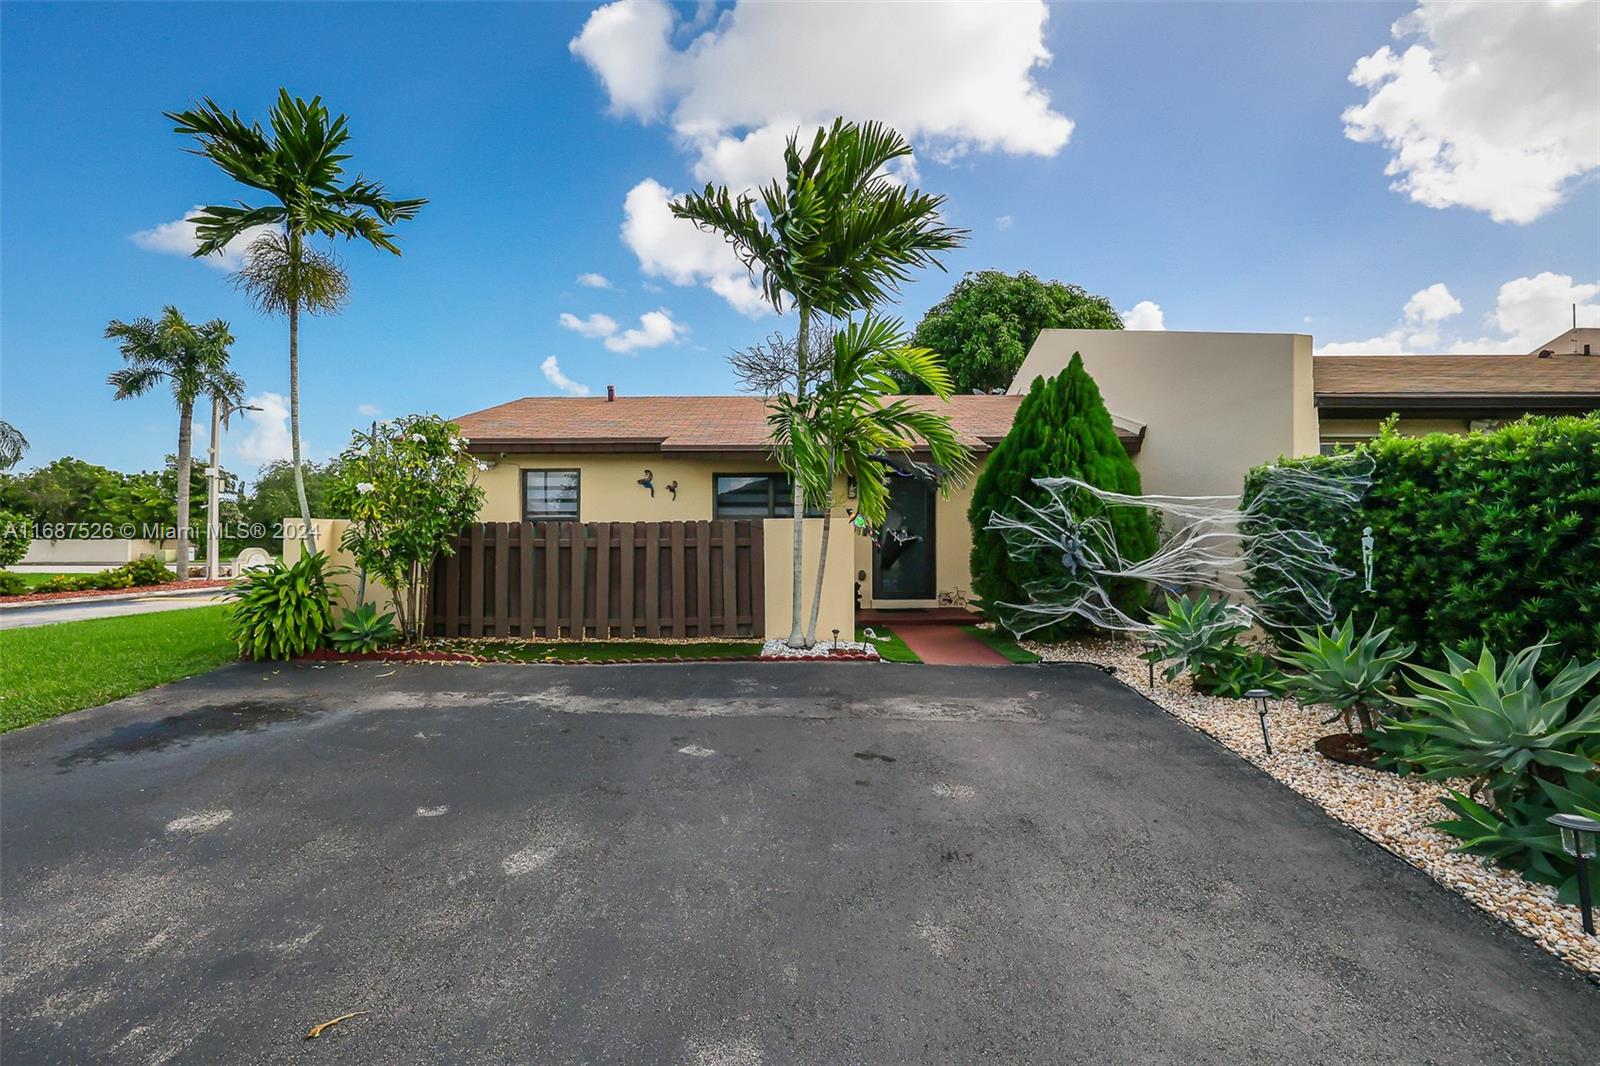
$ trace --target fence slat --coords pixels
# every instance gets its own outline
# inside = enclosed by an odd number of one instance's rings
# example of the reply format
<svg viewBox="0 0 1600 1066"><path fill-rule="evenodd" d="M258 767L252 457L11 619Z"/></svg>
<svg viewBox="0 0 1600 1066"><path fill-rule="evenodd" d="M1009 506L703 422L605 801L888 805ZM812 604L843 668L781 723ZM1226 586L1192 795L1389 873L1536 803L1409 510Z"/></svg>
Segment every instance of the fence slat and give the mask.
<svg viewBox="0 0 1600 1066"><path fill-rule="evenodd" d="M659 603L660 581L660 524L650 523L646 527L645 575L645 613L646 635L650 637L659 637L661 633Z"/></svg>
<svg viewBox="0 0 1600 1066"><path fill-rule="evenodd" d="M509 545L511 525L507 523L494 523L495 540L494 553L494 586L491 591L494 634L500 638L509 635L510 602L512 587L509 577Z"/></svg>
<svg viewBox="0 0 1600 1066"><path fill-rule="evenodd" d="M730 520L720 521L721 561L720 571L722 587L723 636L736 636L738 631L736 522Z"/></svg>
<svg viewBox="0 0 1600 1066"><path fill-rule="evenodd" d="M611 543L614 526L610 523L600 523L595 526L597 542L594 558L595 586L594 616L595 620L595 636L600 639L608 639L611 633L610 618L610 568Z"/></svg>
<svg viewBox="0 0 1600 1066"><path fill-rule="evenodd" d="M563 523L568 527L571 543L571 574L570 605L571 637L580 640L585 638L585 557L587 553L587 540L586 527L579 523Z"/></svg>
<svg viewBox="0 0 1600 1066"><path fill-rule="evenodd" d="M526 640L535 636L535 570L534 527L531 522L523 521L518 525L520 557L520 621L517 634Z"/></svg>
<svg viewBox="0 0 1600 1066"><path fill-rule="evenodd" d="M686 636L686 625L685 558L686 554L685 537L685 523L673 523L670 527L669 540L670 546L671 600L672 618L671 635L680 638Z"/></svg>
<svg viewBox="0 0 1600 1066"><path fill-rule="evenodd" d="M757 519L750 522L750 543L747 568L751 600L751 631L754 636L765 637L764 576L764 521Z"/></svg>
<svg viewBox="0 0 1600 1066"><path fill-rule="evenodd" d="M468 635L474 637L482 636L484 623L485 547L486 525L481 523L473 525L471 535L468 575L469 579L469 600L470 618Z"/></svg>
<svg viewBox="0 0 1600 1066"><path fill-rule="evenodd" d="M560 616L559 599L560 573L559 527L555 522L540 522L540 527L544 543L545 559L545 635L552 638L560 636L559 620Z"/></svg>
<svg viewBox="0 0 1600 1066"><path fill-rule="evenodd" d="M634 545L635 523L625 522L618 525L620 545L619 556L619 637L630 638L635 635L634 599L635 584Z"/></svg>
<svg viewBox="0 0 1600 1066"><path fill-rule="evenodd" d="M711 522L698 520L695 524L696 550L696 567L695 636L700 637L710 636L711 629Z"/></svg>
<svg viewBox="0 0 1600 1066"><path fill-rule="evenodd" d="M445 569L445 612L441 629L441 636L452 637L460 635L460 610L459 597L462 561L461 556L466 547L458 534L453 543L454 551L447 558Z"/></svg>

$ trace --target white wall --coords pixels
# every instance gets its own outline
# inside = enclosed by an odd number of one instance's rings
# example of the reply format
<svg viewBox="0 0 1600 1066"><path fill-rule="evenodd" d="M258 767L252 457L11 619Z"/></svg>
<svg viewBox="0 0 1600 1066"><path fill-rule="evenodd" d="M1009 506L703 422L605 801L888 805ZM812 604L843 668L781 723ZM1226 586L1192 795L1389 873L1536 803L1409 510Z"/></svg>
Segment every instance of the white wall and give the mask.
<svg viewBox="0 0 1600 1066"><path fill-rule="evenodd" d="M1318 433L1312 374L1311 338L1307 335L1162 331L1062 330L1044 330L1028 354L1010 390L1024 394L1036 376L1055 376L1080 352L1111 413L1146 425L1145 438L1136 459L1144 493L1179 495L1238 495L1246 470L1284 455L1309 455L1318 451Z"/></svg>

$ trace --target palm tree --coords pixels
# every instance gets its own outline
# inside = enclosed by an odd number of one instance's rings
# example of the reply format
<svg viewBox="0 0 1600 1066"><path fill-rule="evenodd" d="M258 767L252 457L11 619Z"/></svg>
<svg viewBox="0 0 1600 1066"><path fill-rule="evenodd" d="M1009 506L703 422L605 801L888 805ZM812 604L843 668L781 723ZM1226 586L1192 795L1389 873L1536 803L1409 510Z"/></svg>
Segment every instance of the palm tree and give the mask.
<svg viewBox="0 0 1600 1066"><path fill-rule="evenodd" d="M759 199L710 184L672 204L672 213L704 230L721 233L759 284L767 301L780 313L792 306L798 315L796 403L803 406L809 390L810 334L814 314L840 320L892 294L917 266L940 265L935 253L960 246L967 231L943 226L938 215L945 198L926 194L893 181L885 169L893 160L911 155L911 148L897 132L879 123L846 123L841 117L829 128L820 128L803 155L796 136L789 137L784 153L785 177L759 189ZM808 647L802 627L804 501L800 475L793 470L793 605L790 647Z"/></svg>
<svg viewBox="0 0 1600 1066"><path fill-rule="evenodd" d="M823 587L835 485L841 475L856 479L857 512L868 526L879 526L886 518L891 455L911 452L920 441L927 446L943 494L969 476L974 466L969 450L960 443L948 416L897 396L897 380L909 381L942 401L950 397L953 383L939 356L928 349L907 347L902 322L869 315L848 324L833 334L830 355L817 361L818 384L811 396L801 402L785 394L774 399L769 417L775 449L784 455L808 501L824 510L818 568L805 641L814 645Z"/></svg>
<svg viewBox="0 0 1600 1066"><path fill-rule="evenodd" d="M0 471L8 470L19 462L29 446L27 438L14 426L8 422L0 421Z"/></svg>
<svg viewBox="0 0 1600 1066"><path fill-rule="evenodd" d="M226 407L243 402L244 382L229 366L229 346L234 342L227 322L218 319L197 326L188 322L175 306L167 306L159 320L142 317L128 324L115 319L106 326L105 337L117 340L126 366L111 373L106 381L115 388L117 401L142 395L164 381L170 384L180 417L177 456L176 517L179 579L188 579L190 478L193 412L197 401L205 397Z"/></svg>
<svg viewBox="0 0 1600 1066"><path fill-rule="evenodd" d="M192 135L200 146L195 150L240 184L264 191L272 202L257 207L216 205L204 207L192 219L199 241L195 257L221 252L227 244L255 227L270 226L279 230L279 241L269 248L259 237L252 245L252 257L277 258L279 269L270 300L248 283L243 283L262 308L288 316L291 438L296 493L310 551L316 551L303 475L298 381L300 312L319 313L338 309L346 291L342 283L330 291L326 267L338 265L305 243L312 237L359 239L398 256L390 225L415 217L426 199L389 199L382 184L358 176L346 182L343 163L350 157L342 151L349 137L347 115L332 116L318 96L308 102L281 89L269 116L270 134L257 123L246 123L208 98L189 111L164 113L179 134Z"/></svg>

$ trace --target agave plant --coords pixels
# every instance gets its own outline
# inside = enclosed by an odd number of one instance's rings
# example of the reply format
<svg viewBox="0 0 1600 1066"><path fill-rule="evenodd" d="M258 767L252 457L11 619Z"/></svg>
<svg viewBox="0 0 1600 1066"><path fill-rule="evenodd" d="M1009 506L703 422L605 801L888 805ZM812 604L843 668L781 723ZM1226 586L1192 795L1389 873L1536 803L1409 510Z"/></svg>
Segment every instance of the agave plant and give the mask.
<svg viewBox="0 0 1600 1066"><path fill-rule="evenodd" d="M1179 598L1165 596L1165 613L1151 613L1149 638L1154 648L1145 656L1155 662L1168 664L1163 676L1170 681L1189 668L1206 664L1224 653L1223 649L1248 628L1248 622L1242 610L1224 600L1212 600L1201 593Z"/></svg>
<svg viewBox="0 0 1600 1066"><path fill-rule="evenodd" d="M394 622L395 612L378 613L376 605L371 603L363 603L353 610L344 610L339 624L329 635L329 640L338 651L349 653L364 653L374 651L399 639L401 635Z"/></svg>
<svg viewBox="0 0 1600 1066"><path fill-rule="evenodd" d="M1349 616L1331 631L1319 626L1313 631L1298 630L1294 635L1300 646L1280 655L1285 664L1299 671L1288 678L1288 687L1301 705L1327 704L1337 710L1344 720L1347 731L1353 732L1352 712L1365 731L1374 728L1374 710L1380 710L1391 697L1394 670L1415 648L1411 643L1384 650L1393 630L1387 629L1375 632L1371 626L1360 638L1355 635L1353 617Z"/></svg>
<svg viewBox="0 0 1600 1066"><path fill-rule="evenodd" d="M1577 866L1562 846L1558 830L1547 821L1550 815L1561 812L1600 819L1600 777L1568 772L1560 785L1543 778L1535 778L1537 789L1497 807L1489 807L1454 789L1439 801L1456 817L1435 823L1435 827L1461 840L1459 851L1479 855L1500 865L1520 870L1527 879L1556 886L1561 903L1578 902ZM1590 871L1591 883L1595 881L1595 872Z"/></svg>
<svg viewBox="0 0 1600 1066"><path fill-rule="evenodd" d="M1600 749L1600 695L1573 714L1568 712L1573 696L1600 672L1600 658L1584 665L1571 659L1549 683L1541 686L1534 674L1545 644L1540 643L1512 655L1501 669L1487 647L1475 663L1446 648L1447 671L1411 665L1418 679L1407 679L1414 694L1392 698L1411 712L1404 720L1387 720L1386 728L1420 740L1413 758L1427 778L1474 777L1473 795L1487 784L1501 807L1529 788L1535 776L1559 783L1564 770L1580 774L1594 773Z"/></svg>

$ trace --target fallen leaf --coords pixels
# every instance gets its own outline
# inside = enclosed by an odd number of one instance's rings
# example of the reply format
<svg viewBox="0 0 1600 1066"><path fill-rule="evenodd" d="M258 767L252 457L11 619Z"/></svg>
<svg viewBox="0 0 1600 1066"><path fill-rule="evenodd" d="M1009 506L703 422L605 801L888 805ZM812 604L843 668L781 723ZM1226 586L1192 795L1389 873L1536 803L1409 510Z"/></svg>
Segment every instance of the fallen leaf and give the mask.
<svg viewBox="0 0 1600 1066"><path fill-rule="evenodd" d="M347 1020L370 1013L366 1011L358 1011L343 1015L313 1026L307 1032L305 1039L310 1040L318 1038L324 1031Z"/></svg>

